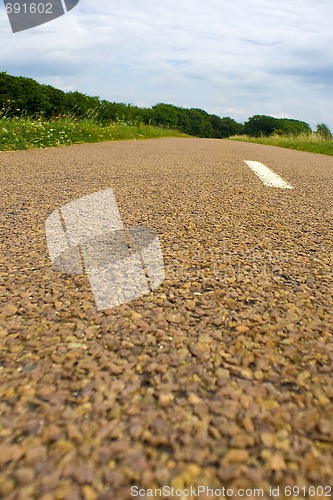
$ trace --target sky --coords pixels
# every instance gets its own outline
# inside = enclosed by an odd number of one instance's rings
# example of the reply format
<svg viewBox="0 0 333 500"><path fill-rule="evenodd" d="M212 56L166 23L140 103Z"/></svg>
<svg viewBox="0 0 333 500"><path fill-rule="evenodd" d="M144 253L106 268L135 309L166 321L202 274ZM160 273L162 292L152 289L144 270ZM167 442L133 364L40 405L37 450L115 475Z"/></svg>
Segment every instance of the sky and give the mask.
<svg viewBox="0 0 333 500"><path fill-rule="evenodd" d="M75 90L115 102L123 102L145 107L164 102L187 108L196 107L221 116L229 116L242 123L255 114L292 118L306 121L314 130L317 123L326 123L333 131L333 0L250 0L98 0L80 0L77 6L65 15L43 25L13 34L2 1L0 9L0 70L12 75L31 77L42 83L52 85L65 91Z"/></svg>

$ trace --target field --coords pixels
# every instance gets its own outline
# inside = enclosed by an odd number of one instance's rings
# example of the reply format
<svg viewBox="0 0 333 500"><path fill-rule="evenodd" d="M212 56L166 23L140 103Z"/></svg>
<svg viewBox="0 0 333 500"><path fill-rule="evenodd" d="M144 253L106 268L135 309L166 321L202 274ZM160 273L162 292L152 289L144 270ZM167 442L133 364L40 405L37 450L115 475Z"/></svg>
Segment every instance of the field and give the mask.
<svg viewBox="0 0 333 500"><path fill-rule="evenodd" d="M100 124L93 119L89 118L77 119L69 117L65 117L49 120L41 118L18 117L10 118L4 116L0 118L0 151L20 150L77 144L90 142L93 143L105 141L144 139L166 137L185 137L185 135L176 130L146 125L136 125L131 123L121 122L116 122L105 125Z"/></svg>
<svg viewBox="0 0 333 500"><path fill-rule="evenodd" d="M314 133L311 135L289 136L254 137L250 137L245 135L234 136L229 139L237 141L256 143L276 146L320 154L333 155L333 140L325 140Z"/></svg>

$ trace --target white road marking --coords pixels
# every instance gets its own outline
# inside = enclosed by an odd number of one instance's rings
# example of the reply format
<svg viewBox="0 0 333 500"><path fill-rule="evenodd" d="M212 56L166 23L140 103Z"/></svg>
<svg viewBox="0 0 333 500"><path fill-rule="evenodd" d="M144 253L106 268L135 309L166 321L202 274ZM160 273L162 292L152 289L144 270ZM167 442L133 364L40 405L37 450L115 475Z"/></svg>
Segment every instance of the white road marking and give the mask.
<svg viewBox="0 0 333 500"><path fill-rule="evenodd" d="M284 189L293 189L293 187L285 181L278 175L261 163L256 161L244 161L258 176L266 186L272 187L276 187Z"/></svg>

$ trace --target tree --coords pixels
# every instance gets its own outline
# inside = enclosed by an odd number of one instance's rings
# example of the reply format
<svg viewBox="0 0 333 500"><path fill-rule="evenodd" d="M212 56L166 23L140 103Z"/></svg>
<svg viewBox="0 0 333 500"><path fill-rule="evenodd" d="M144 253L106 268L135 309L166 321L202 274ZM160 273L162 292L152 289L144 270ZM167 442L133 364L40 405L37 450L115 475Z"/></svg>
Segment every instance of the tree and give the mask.
<svg viewBox="0 0 333 500"><path fill-rule="evenodd" d="M256 137L265 136L267 137L273 134L282 135L292 135L297 136L303 134L311 134L311 127L305 122L298 120L283 118L276 118L264 115L253 115L244 125L244 133L250 136Z"/></svg>
<svg viewBox="0 0 333 500"><path fill-rule="evenodd" d="M305 122L298 120L292 119L283 118L277 119L278 127L274 133L280 135L289 135L298 136L303 134L307 135L312 133L310 126Z"/></svg>
<svg viewBox="0 0 333 500"><path fill-rule="evenodd" d="M187 110L190 122L190 135L201 137L207 137L205 138L213 137L213 128L210 119L210 115L202 109L194 108L190 108L192 109Z"/></svg>
<svg viewBox="0 0 333 500"><path fill-rule="evenodd" d="M179 107L177 108L178 120L178 129L186 134L190 135L191 131L191 123L189 114L187 109L181 108L183 107Z"/></svg>
<svg viewBox="0 0 333 500"><path fill-rule="evenodd" d="M177 108L171 104L159 103L152 107L152 122L153 124L169 128L177 128L178 123L178 119Z"/></svg>
<svg viewBox="0 0 333 500"><path fill-rule="evenodd" d="M329 128L325 123L320 123L322 124L317 124L316 130L316 134L322 139L327 140L332 140L333 138L333 136L330 129Z"/></svg>
<svg viewBox="0 0 333 500"><path fill-rule="evenodd" d="M218 138L226 138L234 135L241 134L243 130L243 125L237 122L233 119L229 117L224 117L222 118L216 115L211 115L211 122L213 129L213 137Z"/></svg>
<svg viewBox="0 0 333 500"><path fill-rule="evenodd" d="M244 133L250 136L256 137L265 136L270 136L278 127L278 119L270 116L262 115L255 115L251 117L245 122L244 127Z"/></svg>

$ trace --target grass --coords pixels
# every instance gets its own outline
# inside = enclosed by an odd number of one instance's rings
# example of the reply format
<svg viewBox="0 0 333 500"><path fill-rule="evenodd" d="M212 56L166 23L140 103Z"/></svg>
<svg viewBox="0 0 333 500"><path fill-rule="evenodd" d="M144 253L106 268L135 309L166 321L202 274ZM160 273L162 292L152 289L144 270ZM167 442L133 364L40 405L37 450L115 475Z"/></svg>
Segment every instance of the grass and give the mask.
<svg viewBox="0 0 333 500"><path fill-rule="evenodd" d="M4 116L0 116L0 151L26 150L26 149L51 147L85 143L93 143L105 141L144 139L167 137L188 137L177 130L167 129L146 125L135 125L130 123L120 122L111 123L107 125L103 125L96 123L94 119L88 118L77 119L69 117L61 117L54 119L47 120L42 118L35 119L23 116L11 118Z"/></svg>
<svg viewBox="0 0 333 500"><path fill-rule="evenodd" d="M234 136L229 139L238 141L249 142L276 146L320 154L331 155L333 156L333 140L326 140L314 133L310 135L290 136L282 136L260 137L256 138L242 135L238 136Z"/></svg>
<svg viewBox="0 0 333 500"><path fill-rule="evenodd" d="M42 117L31 118L23 115L19 117L10 117L0 113L0 151L26 150L26 149L51 147L85 143L92 143L108 141L146 139L166 137L189 137L176 130L140 124L136 124L119 121L104 125L99 122L97 114L93 113L79 119L67 116L47 120ZM230 137L231 140L256 143L270 145L333 156L333 140L325 140L318 134L314 133L310 135L291 136L251 137L242 135Z"/></svg>

